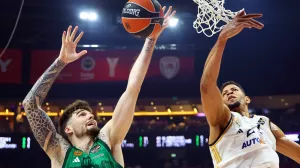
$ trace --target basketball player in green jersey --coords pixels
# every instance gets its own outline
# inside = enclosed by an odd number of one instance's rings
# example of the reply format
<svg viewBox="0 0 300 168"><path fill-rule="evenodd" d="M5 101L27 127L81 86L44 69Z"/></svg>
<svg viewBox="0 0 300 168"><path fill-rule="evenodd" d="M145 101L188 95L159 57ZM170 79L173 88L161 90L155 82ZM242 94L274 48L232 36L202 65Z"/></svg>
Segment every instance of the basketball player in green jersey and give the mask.
<svg viewBox="0 0 300 168"><path fill-rule="evenodd" d="M175 14L171 6L165 15L162 30L157 34L152 37L146 39L144 46L140 54L132 68L129 77L128 84L126 90L122 95L118 102L113 114L112 118L102 129L98 128L97 124L91 111L92 111L87 102L79 100L67 107L60 120L59 133L56 130L51 120L46 113L41 107L49 90L56 78L66 65L78 59L88 52L84 50L76 54L76 47L83 35L82 31L75 40L75 36L78 29L76 26L71 34L72 27L70 26L67 31L63 33L62 40L62 45L60 53L58 57L54 62L44 73L35 84L24 100L23 103L30 126L37 141L50 158L52 167L74 168L119 168L124 167L124 162L121 145L129 129L132 122L137 99L150 62L157 39L165 28L168 27L168 20L172 18Z"/></svg>

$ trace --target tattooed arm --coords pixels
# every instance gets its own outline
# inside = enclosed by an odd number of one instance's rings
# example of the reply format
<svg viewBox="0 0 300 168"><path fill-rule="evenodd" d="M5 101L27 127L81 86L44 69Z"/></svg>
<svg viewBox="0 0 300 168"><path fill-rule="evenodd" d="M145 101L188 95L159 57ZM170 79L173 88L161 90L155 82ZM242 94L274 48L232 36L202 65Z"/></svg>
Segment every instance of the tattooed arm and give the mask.
<svg viewBox="0 0 300 168"><path fill-rule="evenodd" d="M41 107L42 104L54 81L65 65L65 63L58 59L45 71L45 72L39 79L27 95L23 102L24 108L26 112L26 115L33 133L36 139L45 152L50 156L54 154L58 151L59 147L59 142L61 138L56 132L55 126L53 124L50 118L46 113Z"/></svg>
<svg viewBox="0 0 300 168"><path fill-rule="evenodd" d="M50 118L46 113L41 107L43 102L49 91L52 85L59 74L66 65L68 63L74 61L86 53L86 51L83 51L77 54L75 50L78 42L84 33L81 33L73 43L73 41L78 27L75 28L72 34L69 34L72 28L71 25L68 29L67 34L64 31L62 38L62 46L59 57L53 63L44 73L38 80L30 91L27 95L23 102L24 107L26 114L28 120L33 133L36 139L40 145L50 158L57 157L61 156L61 151L65 152L69 145L56 131L55 127Z"/></svg>

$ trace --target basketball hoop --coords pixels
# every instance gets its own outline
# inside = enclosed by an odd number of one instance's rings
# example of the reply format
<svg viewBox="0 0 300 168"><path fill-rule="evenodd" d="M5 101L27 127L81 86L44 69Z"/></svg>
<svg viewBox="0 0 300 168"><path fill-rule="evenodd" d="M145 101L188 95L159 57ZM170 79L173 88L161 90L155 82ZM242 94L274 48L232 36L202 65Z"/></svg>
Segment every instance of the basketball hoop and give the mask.
<svg viewBox="0 0 300 168"><path fill-rule="evenodd" d="M224 0L193 0L194 2L198 4L198 11L197 18L193 23L193 27L196 29L197 33L202 33L206 35L207 37L211 37L215 34L222 30L222 28L234 18L238 12L233 12L224 8ZM222 22L226 22L224 23L222 25Z"/></svg>

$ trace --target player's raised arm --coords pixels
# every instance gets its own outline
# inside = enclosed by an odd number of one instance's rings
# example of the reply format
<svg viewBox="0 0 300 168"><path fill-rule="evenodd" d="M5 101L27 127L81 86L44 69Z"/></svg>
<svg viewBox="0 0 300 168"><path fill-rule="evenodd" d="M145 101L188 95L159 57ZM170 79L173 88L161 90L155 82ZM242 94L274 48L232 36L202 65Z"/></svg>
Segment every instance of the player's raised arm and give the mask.
<svg viewBox="0 0 300 168"><path fill-rule="evenodd" d="M110 133L109 134L110 141L113 147L115 143L116 144L121 144L125 137L132 123L133 118L137 99L143 82L147 72L152 56L157 39L160 35L163 30L168 27L168 20L172 18L175 14L175 12L172 12L172 7L170 7L166 13L164 19L163 27L159 33L152 37L147 38L140 54L134 64L131 70L126 90L122 95L119 100L113 114L112 118L107 125ZM162 9L165 10L165 7Z"/></svg>
<svg viewBox="0 0 300 168"><path fill-rule="evenodd" d="M221 62L223 53L228 39L236 35L241 32L245 28L256 28L260 29L264 26L262 24L252 19L257 18L263 16L260 14L253 14L245 15L245 11L241 11L230 23L227 24L221 32L217 41L215 45L210 52L205 64L200 84L201 98L204 112L205 112L208 122L211 127L221 127L226 125L230 118L230 112L227 106L224 105L221 93L217 86L217 80L219 75Z"/></svg>
<svg viewBox="0 0 300 168"><path fill-rule="evenodd" d="M83 55L87 53L87 51L83 51L77 54L75 50L77 44L82 37L83 33L78 36L74 42L73 41L78 27L76 27L71 35L71 31L72 27L70 26L67 32L68 33L64 32L62 38L62 46L59 57L53 63L44 73L38 80L27 95L23 102L24 107L26 114L28 120L33 133L36 139L45 152L47 153L49 157L56 157L59 150L65 148L68 144L56 131L55 127L46 112L41 108L42 104L46 97L52 85L56 78L65 66L69 63L77 59Z"/></svg>
<svg viewBox="0 0 300 168"><path fill-rule="evenodd" d="M300 145L292 141L287 138L282 130L277 126L273 123L270 123L270 126L273 133L276 139L276 151L286 156L300 164Z"/></svg>

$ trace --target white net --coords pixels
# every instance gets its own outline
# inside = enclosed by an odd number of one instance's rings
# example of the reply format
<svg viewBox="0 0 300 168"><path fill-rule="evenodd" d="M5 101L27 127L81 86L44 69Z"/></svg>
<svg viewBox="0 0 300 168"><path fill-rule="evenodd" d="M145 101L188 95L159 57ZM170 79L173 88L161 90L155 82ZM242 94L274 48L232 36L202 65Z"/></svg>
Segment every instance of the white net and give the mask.
<svg viewBox="0 0 300 168"><path fill-rule="evenodd" d="M202 33L206 35L207 37L211 37L215 34L222 30L223 27L235 17L238 12L233 12L224 8L224 0L193 0L194 2L198 4L198 10L197 19L194 21L193 26L196 29L197 33Z"/></svg>

